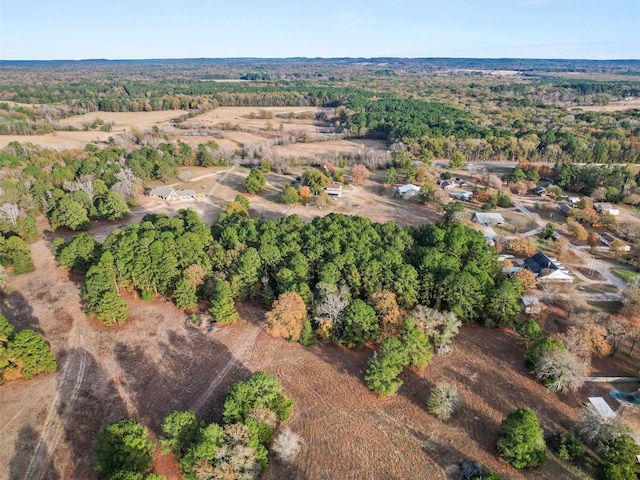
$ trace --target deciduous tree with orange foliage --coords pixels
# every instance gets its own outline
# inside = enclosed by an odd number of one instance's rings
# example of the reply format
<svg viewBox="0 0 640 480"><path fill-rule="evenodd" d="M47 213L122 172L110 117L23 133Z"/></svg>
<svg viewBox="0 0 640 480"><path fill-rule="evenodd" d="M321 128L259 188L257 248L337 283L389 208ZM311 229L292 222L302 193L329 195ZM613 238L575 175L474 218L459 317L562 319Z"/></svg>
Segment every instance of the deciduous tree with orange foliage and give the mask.
<svg viewBox="0 0 640 480"><path fill-rule="evenodd" d="M530 271L522 268L516 272L514 276L519 279L523 287L525 292L526 292L536 287L536 276Z"/></svg>
<svg viewBox="0 0 640 480"><path fill-rule="evenodd" d="M369 170L367 169L365 165L361 164L356 164L351 168L352 183L356 184L361 184L365 182L369 178L370 174Z"/></svg>
<svg viewBox="0 0 640 480"><path fill-rule="evenodd" d="M299 341L304 324L307 317L307 311L306 306L301 296L295 292L283 292L274 303L272 310L266 313L266 317L267 323L266 328L267 332L274 336L280 337L292 341Z"/></svg>
<svg viewBox="0 0 640 480"><path fill-rule="evenodd" d="M390 336L397 335L402 327L402 318L396 298L396 294L390 291L382 291L372 294L371 299L371 303L380 321L381 326L378 338L379 342Z"/></svg>

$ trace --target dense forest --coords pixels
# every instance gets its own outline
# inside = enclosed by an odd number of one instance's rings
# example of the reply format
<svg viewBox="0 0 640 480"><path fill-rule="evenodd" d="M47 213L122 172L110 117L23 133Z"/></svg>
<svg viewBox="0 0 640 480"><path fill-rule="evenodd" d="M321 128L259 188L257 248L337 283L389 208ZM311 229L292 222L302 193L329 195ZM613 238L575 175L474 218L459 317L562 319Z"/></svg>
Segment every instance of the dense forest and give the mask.
<svg viewBox="0 0 640 480"><path fill-rule="evenodd" d="M219 303L221 295L237 301L261 298L268 305L285 292L297 292L309 309L315 307L323 293L347 287L349 298L370 301L380 292L388 291L394 293L400 306L407 310L418 304L452 312L465 321L478 321L493 325L511 322L519 309L518 299L522 289L518 280L503 278L494 249L488 248L481 234L454 221L401 229L392 222L377 224L367 219L334 214L317 218L307 225L294 215L274 221L252 218L240 214L224 215L210 228L206 227L193 211L182 210L178 216L147 215L140 224L134 224L123 230L117 229L101 245L86 234L77 236L68 243L56 243L55 249L64 268L86 274L83 294L89 305L89 312L108 324L126 320L126 305L117 293L131 291L149 300L158 294L174 299L179 308L192 309L201 301ZM333 325L332 336L347 343L350 333L341 325Z"/></svg>

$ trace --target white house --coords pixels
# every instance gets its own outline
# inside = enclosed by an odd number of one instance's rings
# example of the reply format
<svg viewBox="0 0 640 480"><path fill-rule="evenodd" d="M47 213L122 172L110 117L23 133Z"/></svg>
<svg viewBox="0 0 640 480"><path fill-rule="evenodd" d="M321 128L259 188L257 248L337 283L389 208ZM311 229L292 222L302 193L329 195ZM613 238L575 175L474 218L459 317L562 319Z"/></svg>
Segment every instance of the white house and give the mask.
<svg viewBox="0 0 640 480"><path fill-rule="evenodd" d="M400 197L405 198L409 198L418 195L420 191L420 187L412 184L406 184L396 188L396 192Z"/></svg>
<svg viewBox="0 0 640 480"><path fill-rule="evenodd" d="M175 190L171 187L156 187L148 192L147 195L154 198L160 198L166 200L172 199L175 194Z"/></svg>
<svg viewBox="0 0 640 480"><path fill-rule="evenodd" d="M618 216L620 213L619 209L610 203L606 203L600 202L602 203L594 203L594 210L595 210L599 213L608 213L614 216Z"/></svg>
<svg viewBox="0 0 640 480"><path fill-rule="evenodd" d="M336 197L341 197L342 193L342 186L344 186L340 183L332 183L324 188L324 191L331 197L338 198Z"/></svg>
<svg viewBox="0 0 640 480"><path fill-rule="evenodd" d="M174 192L174 197L173 195L172 199L180 201L194 201L196 197L196 191L192 190L179 189Z"/></svg>

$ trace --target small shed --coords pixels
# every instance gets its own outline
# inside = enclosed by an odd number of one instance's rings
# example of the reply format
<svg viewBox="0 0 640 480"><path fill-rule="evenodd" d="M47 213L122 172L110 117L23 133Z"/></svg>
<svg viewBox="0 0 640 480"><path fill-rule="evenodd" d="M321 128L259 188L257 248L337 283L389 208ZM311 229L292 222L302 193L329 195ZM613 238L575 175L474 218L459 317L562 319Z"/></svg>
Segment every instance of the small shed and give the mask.
<svg viewBox="0 0 640 480"><path fill-rule="evenodd" d="M468 201L470 201L473 195L473 192L457 192L452 194L453 197L459 200Z"/></svg>
<svg viewBox="0 0 640 480"><path fill-rule="evenodd" d="M615 412L611 408L606 402L603 397L588 397L589 402L595 409L600 416L604 419L612 418L616 416Z"/></svg>
<svg viewBox="0 0 640 480"><path fill-rule="evenodd" d="M493 246L495 245L497 241L498 235L490 226L484 226L482 229L483 234L486 242L489 246Z"/></svg>
<svg viewBox="0 0 640 480"><path fill-rule="evenodd" d="M536 297L530 296L523 296L521 299L521 303L524 305L525 313L530 314L536 314L536 315L541 313L541 305L539 301Z"/></svg>

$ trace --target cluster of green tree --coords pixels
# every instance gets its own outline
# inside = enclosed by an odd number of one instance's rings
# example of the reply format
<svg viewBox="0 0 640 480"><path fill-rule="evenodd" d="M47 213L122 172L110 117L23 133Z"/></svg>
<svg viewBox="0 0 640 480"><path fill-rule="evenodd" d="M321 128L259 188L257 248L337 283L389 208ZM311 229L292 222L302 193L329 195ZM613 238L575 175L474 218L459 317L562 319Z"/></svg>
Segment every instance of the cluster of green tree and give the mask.
<svg viewBox="0 0 640 480"><path fill-rule="evenodd" d="M383 396L394 395L403 382L398 378L407 366L420 370L424 370L432 358L432 345L427 334L422 330L415 326L412 320L408 317L405 321L403 330L400 338L393 336L386 338L381 344L373 357L369 360L365 376L368 388Z"/></svg>
<svg viewBox="0 0 640 480"><path fill-rule="evenodd" d="M487 136L491 130L475 126L468 115L462 110L440 103L411 99L401 99L394 95L373 99L359 95L348 97L344 114L344 125L354 136L366 136L388 140L395 140L407 143L418 140L423 137L433 137L454 136L458 138L477 138Z"/></svg>
<svg viewBox="0 0 640 480"><path fill-rule="evenodd" d="M163 436L159 439L164 451L172 453L182 468L186 480L217 478L232 478L255 479L269 467L268 450L279 422L287 420L293 407L293 401L285 396L276 378L263 372L256 372L249 379L230 385L224 404L222 424L212 423L207 425L192 412L174 411L165 418L162 424ZM106 426L98 435L95 448L95 469L104 480L159 480L163 478L150 472L155 446L149 439L149 429L132 419L124 419Z"/></svg>
<svg viewBox="0 0 640 480"><path fill-rule="evenodd" d="M38 236L34 218L40 213L47 214L53 228L65 227L75 230L84 229L92 219L102 219L113 220L121 218L128 212L127 202L136 194L141 192L143 184L152 179L165 180L176 175L178 167L190 165L206 166L227 164L229 158L225 152L221 152L217 144L212 141L199 145L196 150L179 140L176 144L160 143L157 148L142 147L126 153L124 149L112 146L100 151L95 146L89 145L83 150L70 150L58 152L12 142L0 154L0 165L10 171L0 182L3 203L0 207L0 231L6 236L17 234L29 242Z"/></svg>
<svg viewBox="0 0 640 480"><path fill-rule="evenodd" d="M0 314L0 380L20 378L30 379L40 373L47 372L53 372L57 370L57 364L53 353L44 337L30 329L26 329L16 333L13 325L9 323L5 317Z"/></svg>
<svg viewBox="0 0 640 480"><path fill-rule="evenodd" d="M288 419L294 403L283 394L276 378L263 372L256 372L248 380L237 382L229 388L224 404L222 424L212 423L207 425L191 412L174 412L165 418L162 427L164 434L160 441L165 451L171 451L182 467L185 479L222 478L255 478L267 470L269 465L268 450L279 422Z"/></svg>
<svg viewBox="0 0 640 480"><path fill-rule="evenodd" d="M599 189L597 200L604 200L616 203L636 187L635 172L631 167L624 165L595 165L581 166L571 163L564 162L556 165L554 171L556 185L566 190L591 196L597 189L604 188L601 194Z"/></svg>
<svg viewBox="0 0 640 480"><path fill-rule="evenodd" d="M6 267L11 265L13 274L18 275L33 271L34 267L29 247L21 237L14 235L4 236L0 234L0 265Z"/></svg>
<svg viewBox="0 0 640 480"><path fill-rule="evenodd" d="M102 430L96 439L94 469L99 473L101 478L108 480L163 480L165 477L149 473L155 449L154 444L149 439L148 428L131 419L124 419L109 425Z"/></svg>
<svg viewBox="0 0 640 480"><path fill-rule="evenodd" d="M78 248L69 246L60 253L69 267L80 263L88 271L83 293L91 306L89 310L99 318L108 313L108 321L122 321L126 312L117 294L118 289L135 290L148 299L157 293L174 298L183 309L195 306L199 297L214 301L213 285L218 281L226 282L234 300L244 300L262 297L269 306L277 296L285 292L297 292L308 306L312 305L314 291L320 283L336 288L347 285L354 299L371 299L376 292L393 291L403 309L419 304L452 312L465 321L483 321L488 324L511 324L520 308L518 300L523 289L518 279L502 277L496 252L487 246L481 234L454 221L401 229L392 222L377 224L366 218L334 214L316 218L308 225L295 216L272 220L251 218L239 213L225 214L208 230L193 211L183 210L173 219L162 215L147 215L140 224L114 231L105 242L98 260L93 246ZM86 259L93 259L91 269ZM81 242L91 243L85 236Z"/></svg>

